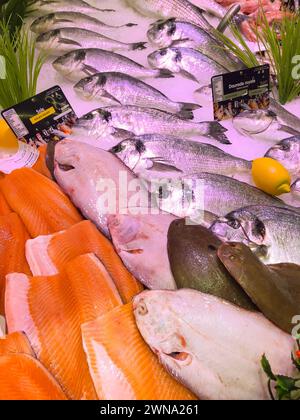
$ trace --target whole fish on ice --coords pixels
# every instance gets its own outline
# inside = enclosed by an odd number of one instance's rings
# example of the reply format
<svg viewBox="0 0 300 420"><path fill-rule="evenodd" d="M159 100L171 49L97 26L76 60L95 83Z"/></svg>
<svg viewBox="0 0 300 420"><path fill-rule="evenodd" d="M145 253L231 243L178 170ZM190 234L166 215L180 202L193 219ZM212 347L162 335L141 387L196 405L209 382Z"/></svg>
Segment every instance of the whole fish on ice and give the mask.
<svg viewBox="0 0 300 420"><path fill-rule="evenodd" d="M128 137L132 137L132 133L136 135L153 134L151 133L188 136L204 136L218 141L224 144L230 144L225 132L228 130L217 122L191 122L181 118L176 115L151 108L145 108L133 106L112 106L114 107L99 108L89 113L78 119L76 125L86 128L90 135L102 137L114 133L116 129L120 129L128 131Z"/></svg>
<svg viewBox="0 0 300 420"><path fill-rule="evenodd" d="M252 206L233 211L215 222L210 229L224 241L241 242L249 246L260 259L266 264L289 263L300 264L300 255L299 251L300 241L300 214L295 212L291 209L271 206Z"/></svg>
<svg viewBox="0 0 300 420"><path fill-rule="evenodd" d="M133 105L148 108L155 108L164 111L177 114L187 119L193 119L193 115L192 111L201 107L200 105L187 103L174 102L158 90L147 84L129 75L122 73L111 72L109 73L100 73L83 79L74 86L75 91L81 96L87 99L93 99L99 101L105 106L112 105Z"/></svg>
<svg viewBox="0 0 300 420"><path fill-rule="evenodd" d="M135 318L139 329L143 337L162 363L171 374L183 383L201 399L216 400L260 400L269 399L268 380L260 365L261 357L265 354L275 371L283 375L292 376L294 368L289 356L294 351L295 345L293 338L276 327L261 314L247 311L230 304L216 297L207 295L197 291L184 289L176 291L146 291L135 297L133 302Z"/></svg>
<svg viewBox="0 0 300 420"><path fill-rule="evenodd" d="M252 162L235 157L212 145L169 136L151 134L124 140L110 150L114 153L132 170L139 176L151 180L154 176L163 178L167 173L169 177L173 173L175 177L189 175L204 172L216 173L236 178L250 178Z"/></svg>
<svg viewBox="0 0 300 420"><path fill-rule="evenodd" d="M37 34L41 34L52 30L71 27L72 28L79 28L97 32L104 30L117 29L125 27L132 27L137 25L133 23L128 23L123 25L117 26L113 26L105 23L93 17L79 12L68 11L66 12L57 12L51 13L45 16L41 16L34 20L30 27L31 31Z"/></svg>
<svg viewBox="0 0 300 420"><path fill-rule="evenodd" d="M41 50L46 52L50 55L57 56L70 52L76 49L93 48L97 48L109 51L127 51L142 50L146 48L145 43L144 42L132 43L125 43L108 37L99 33L84 29L73 27L65 28L51 30L38 36L36 40L36 47Z"/></svg>
<svg viewBox="0 0 300 420"><path fill-rule="evenodd" d="M170 47L153 52L148 57L148 61L151 67L163 70L167 70L173 73L180 73L189 78L203 85L209 85L213 76L219 75L227 72L227 69L201 52L194 49L182 47Z"/></svg>
<svg viewBox="0 0 300 420"><path fill-rule="evenodd" d="M92 6L88 3L82 0L34 0L30 1L29 8L29 13L40 14L55 12L70 12L70 11L74 12L85 13L90 14L88 13L103 12L115 12L115 9L102 9Z"/></svg>
<svg viewBox="0 0 300 420"><path fill-rule="evenodd" d="M91 48L87 49L81 49L70 52L56 59L53 63L53 68L63 76L72 81L77 82L86 77L101 72L119 72L129 74L134 77L141 78L168 78L174 76L167 70L159 70L149 69L141 65L130 59L119 54L95 48Z"/></svg>

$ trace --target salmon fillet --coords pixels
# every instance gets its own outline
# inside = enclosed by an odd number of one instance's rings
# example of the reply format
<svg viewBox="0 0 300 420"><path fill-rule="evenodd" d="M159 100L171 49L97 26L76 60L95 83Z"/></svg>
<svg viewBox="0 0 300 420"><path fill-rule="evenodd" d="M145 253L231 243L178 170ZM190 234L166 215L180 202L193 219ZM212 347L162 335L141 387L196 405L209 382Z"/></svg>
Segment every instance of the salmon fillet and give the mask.
<svg viewBox="0 0 300 420"><path fill-rule="evenodd" d="M4 302L5 288L5 276L12 272L21 272L30 275L31 273L25 257L25 242L29 239L29 235L24 225L18 215L14 213L11 213L0 217L0 316L5 314Z"/></svg>
<svg viewBox="0 0 300 420"><path fill-rule="evenodd" d="M67 399L63 392L52 376L47 371L38 360L26 354L8 354L0 357L0 400L65 400Z"/></svg>
<svg viewBox="0 0 300 420"><path fill-rule="evenodd" d="M192 400L197 399L193 394L174 379L166 372L150 349L146 344L138 331L133 314L132 304L129 304L116 308L94 321L82 325L82 334L84 347L87 357L90 370L99 399L116 400Z"/></svg>
<svg viewBox="0 0 300 420"><path fill-rule="evenodd" d="M36 237L40 235L47 235L62 230L66 229L82 220L82 217L67 197L54 182L30 168L22 168L13 172L0 181L0 189L12 210L19 215L26 227L31 237Z"/></svg>
<svg viewBox="0 0 300 420"><path fill-rule="evenodd" d="M12 274L7 276L6 307L8 332L25 331L39 360L49 371L53 375L69 398L78 400L83 399L97 399L97 397L92 380L90 376L85 354L82 346L81 329L81 324L91 321L117 306L123 303L111 278L100 261L93 255L83 255L68 263L63 274L50 277L31 277L21 274Z"/></svg>
<svg viewBox="0 0 300 420"><path fill-rule="evenodd" d="M130 302L132 298L143 290L142 284L135 279L132 275L125 267L110 241L102 234L98 230L94 224L89 221L84 221L73 226L66 231L47 236L42 236L27 242L26 247L26 257L34 276L45 276L54 275L63 271L65 264L80 255L88 253L94 253L102 262L114 281L124 303Z"/></svg>

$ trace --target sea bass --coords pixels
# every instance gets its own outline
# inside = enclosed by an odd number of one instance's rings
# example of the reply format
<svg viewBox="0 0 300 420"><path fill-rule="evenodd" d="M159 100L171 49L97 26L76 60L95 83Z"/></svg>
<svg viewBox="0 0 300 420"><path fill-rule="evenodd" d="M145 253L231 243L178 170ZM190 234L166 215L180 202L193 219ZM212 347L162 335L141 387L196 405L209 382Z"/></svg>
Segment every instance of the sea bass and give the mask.
<svg viewBox="0 0 300 420"><path fill-rule="evenodd" d="M298 178L300 175L300 134L299 136L295 136L281 141L277 144L271 147L268 151L265 156L272 158L278 161L283 164L293 177Z"/></svg>
<svg viewBox="0 0 300 420"><path fill-rule="evenodd" d="M100 108L93 111L78 119L76 124L87 129L90 135L96 135L100 137L113 133L116 129L120 129L128 131L128 136L150 134L154 133L161 134L189 136L204 136L218 141L224 144L230 144L225 132L228 130L217 122L191 122L183 119L173 114L150 108L145 108L133 106L114 106L112 107Z"/></svg>
<svg viewBox="0 0 300 420"><path fill-rule="evenodd" d="M273 266L266 266L256 257L246 245L239 243L232 243L230 244L223 244L218 250L218 256L226 268L261 311L267 318L284 331L291 334L294 327L293 318L299 314L300 306L300 266L293 264L281 264Z"/></svg>
<svg viewBox="0 0 300 420"><path fill-rule="evenodd" d="M82 80L75 85L74 89L79 95L87 99L93 99L98 100L105 105L132 105L149 108L153 108L172 113L178 114L182 117L188 119L193 119L193 115L192 111L201 107L201 105L175 102L170 99L158 90L147 84L129 75L121 73L112 72L110 73L100 73Z"/></svg>
<svg viewBox="0 0 300 420"><path fill-rule="evenodd" d="M178 18L184 21L190 22L207 30L212 32L213 28L208 22L203 15L203 11L199 8L193 4L186 0L126 0L127 4L135 10L141 14L147 16L154 18Z"/></svg>
<svg viewBox="0 0 300 420"><path fill-rule="evenodd" d="M209 85L213 76L225 73L227 72L226 68L202 53L194 49L181 47L171 48L173 47L159 50L154 52L148 56L148 61L151 67L163 70L168 70L172 73L180 73L189 78L204 85Z"/></svg>
<svg viewBox="0 0 300 420"><path fill-rule="evenodd" d="M288 335L275 326L261 314L247 311L213 296L206 295L197 291L184 289L176 291L147 291L134 298L134 312L137 324L142 336L169 372L183 383L201 399L216 400L260 400L269 399L268 380L261 367L260 363L263 353L267 357L275 371L283 375L291 376L293 372L293 366L289 356L294 351L295 341Z"/></svg>
<svg viewBox="0 0 300 420"><path fill-rule="evenodd" d="M37 48L48 53L49 55L58 56L73 51L74 49L95 48L103 49L109 51L127 51L142 50L146 48L145 43L143 42L129 44L112 39L99 33L84 29L72 27L68 28L55 29L37 36L36 43Z"/></svg>
<svg viewBox="0 0 300 420"><path fill-rule="evenodd" d="M59 12L51 13L45 16L40 17L34 20L30 27L31 31L37 34L41 34L52 30L71 27L74 28L79 28L97 32L100 30L118 29L118 28L138 26L133 23L129 23L119 26L115 26L109 25L91 16L81 13L69 11L67 12Z"/></svg>
<svg viewBox="0 0 300 420"><path fill-rule="evenodd" d="M170 224L177 218L168 214L151 214L147 207L142 215L138 209L137 214L128 214L111 216L108 223L110 234L112 238L114 246L126 267L136 278L148 288L153 289L176 289L176 285L170 267L167 250L167 235ZM129 209L132 213L133 209Z"/></svg>
<svg viewBox="0 0 300 420"><path fill-rule="evenodd" d="M138 175L144 178L150 179L156 174L162 177L168 172L168 176L173 172L175 177L194 174L201 172L216 173L236 178L251 177L251 162L243 159L237 158L226 153L220 149L212 145L169 136L151 134L130 139L121 142L111 150L114 153L132 170Z"/></svg>
<svg viewBox="0 0 300 420"><path fill-rule="evenodd" d="M29 13L42 14L54 12L68 12L73 11L71 12L87 13L87 14L91 13L95 13L96 11L105 12L115 12L115 9L100 9L92 6L86 2L82 0L36 0L30 2L29 7Z"/></svg>
<svg viewBox="0 0 300 420"><path fill-rule="evenodd" d="M193 216L196 221L199 214L200 218L203 209L216 215L223 216L239 208L251 205L278 206L276 207L289 208L298 211L297 208L290 207L281 200L275 197L269 195L257 188L245 183L226 176L208 173L200 173L179 179L169 183L168 188L165 188L161 194L161 185L158 183L157 189L153 181L152 183L157 192L152 194L156 199L160 208L164 211L174 214L179 217Z"/></svg>
<svg viewBox="0 0 300 420"><path fill-rule="evenodd" d="M198 50L205 55L229 71L235 71L244 67L242 63L237 60L234 56L230 56L227 52L225 53L223 45L217 39L200 27L190 23L182 21L177 21L173 18L163 21L158 21L152 24L147 34L149 40L151 44L158 48L165 48L175 46L190 48Z"/></svg>
<svg viewBox="0 0 300 420"><path fill-rule="evenodd" d="M129 74L134 77L141 78L157 78L174 77L168 70L159 70L149 69L124 56L111 52L94 48L88 49L79 49L66 54L56 59L53 64L54 69L62 75L72 81L77 82L86 77L101 72L119 72Z"/></svg>
<svg viewBox="0 0 300 420"><path fill-rule="evenodd" d="M169 229L168 236L168 252L170 264L174 279L178 288L184 288L195 289L207 294L214 295L246 309L251 310L256 310L255 306L247 295L225 268L219 260L217 254L218 248L223 244L213 233L204 227L197 225L188 225L184 219L173 221Z"/></svg>
<svg viewBox="0 0 300 420"><path fill-rule="evenodd" d="M122 199L121 189L122 175L125 183L125 188L127 188L129 183L136 180L135 175L116 157L112 154L105 151L83 143L79 143L73 140L64 140L55 145L54 158L54 175L57 182L84 216L95 223L104 234L108 235L107 219L109 215L117 214L121 205L120 194ZM128 193L128 200L135 194L133 193Z"/></svg>
<svg viewBox="0 0 300 420"><path fill-rule="evenodd" d="M234 242L240 242L248 245L261 260L266 264L289 263L300 264L300 255L299 251L300 241L300 214L288 209L280 208L272 206L251 206L237 210L230 213L225 217L218 220L212 225L211 230L222 240Z"/></svg>

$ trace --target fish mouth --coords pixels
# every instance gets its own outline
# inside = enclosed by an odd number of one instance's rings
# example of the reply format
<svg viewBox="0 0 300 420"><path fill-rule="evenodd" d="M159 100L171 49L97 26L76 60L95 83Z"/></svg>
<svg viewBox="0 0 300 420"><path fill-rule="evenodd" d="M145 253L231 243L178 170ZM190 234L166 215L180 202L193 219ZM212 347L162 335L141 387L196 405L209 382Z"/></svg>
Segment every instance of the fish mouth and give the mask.
<svg viewBox="0 0 300 420"><path fill-rule="evenodd" d="M53 141L53 140L48 143L47 147L46 160L46 164L54 180L56 179L55 174L55 173L58 169L61 172L69 172L73 170L75 170L75 168L72 164L67 162L67 159L66 161L60 160L56 157L56 148L58 144L63 142L63 140L59 141Z"/></svg>

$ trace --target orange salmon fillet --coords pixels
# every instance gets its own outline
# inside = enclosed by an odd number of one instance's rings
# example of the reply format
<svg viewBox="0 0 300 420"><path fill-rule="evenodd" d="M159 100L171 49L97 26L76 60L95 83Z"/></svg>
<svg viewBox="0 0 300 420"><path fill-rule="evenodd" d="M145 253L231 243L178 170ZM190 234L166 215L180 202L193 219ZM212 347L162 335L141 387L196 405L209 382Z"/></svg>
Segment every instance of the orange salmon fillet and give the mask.
<svg viewBox="0 0 300 420"><path fill-rule="evenodd" d="M198 399L192 393L176 381L166 372L141 336L136 325L131 303L120 307L116 308L94 321L82 325L82 336L90 370L99 399L116 400L192 400Z"/></svg>
<svg viewBox="0 0 300 420"><path fill-rule="evenodd" d="M67 396L72 399L97 399L97 397L90 374L82 344L81 331L82 324L93 320L122 303L117 290L111 278L100 261L93 255L83 255L68 263L64 274L48 277L30 277L20 274L14 274L7 276L6 308L8 332L24 331L27 335L38 358L54 377L60 385Z"/></svg>
<svg viewBox="0 0 300 420"><path fill-rule="evenodd" d="M63 392L52 376L47 371L38 360L26 354L8 354L0 357L0 400L65 400L67 399Z"/></svg>
<svg viewBox="0 0 300 420"><path fill-rule="evenodd" d="M29 355L35 358L35 354L26 335L22 332L15 332L11 334L9 334L1 338L0 339L0 356L13 353L21 353Z"/></svg>
<svg viewBox="0 0 300 420"><path fill-rule="evenodd" d="M88 253L94 253L102 262L114 281L124 303L130 302L132 298L143 290L142 284L135 279L132 275L125 267L110 241L102 234L98 230L94 224L89 221L83 221L62 232L45 237L43 236L27 242L26 249L26 256L34 276L35 275L40 275L44 276L53 275L63 271L65 264L80 255Z"/></svg>
<svg viewBox="0 0 300 420"><path fill-rule="evenodd" d="M11 209L19 215L26 227L31 237L36 237L40 235L47 235L62 230L66 229L82 220L81 216L77 210L55 182L54 182L30 168L23 168L13 172L0 181L0 188Z"/></svg>
<svg viewBox="0 0 300 420"><path fill-rule="evenodd" d="M14 213L11 213L0 217L0 315L5 315L4 301L5 291L5 276L10 273L15 272L21 272L30 275L31 273L25 257L25 244L29 237L25 227L18 215Z"/></svg>

